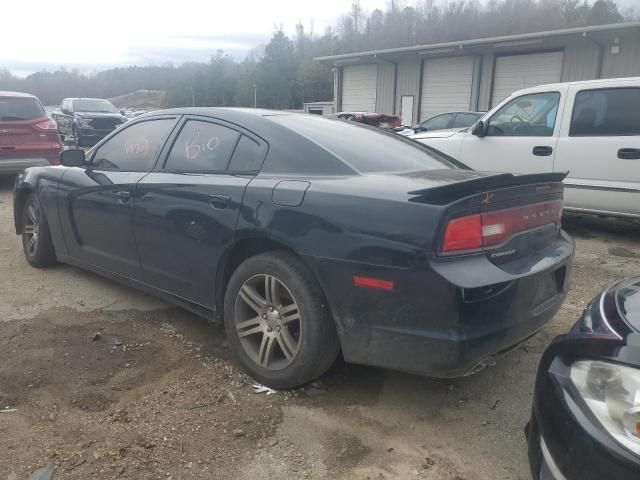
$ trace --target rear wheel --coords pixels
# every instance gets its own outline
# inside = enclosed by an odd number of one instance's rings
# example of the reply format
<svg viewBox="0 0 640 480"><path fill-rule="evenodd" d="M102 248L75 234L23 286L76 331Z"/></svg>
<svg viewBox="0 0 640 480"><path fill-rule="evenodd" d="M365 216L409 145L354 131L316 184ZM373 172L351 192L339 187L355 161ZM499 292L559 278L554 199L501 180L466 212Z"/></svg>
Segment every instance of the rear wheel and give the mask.
<svg viewBox="0 0 640 480"><path fill-rule="evenodd" d="M278 389L297 387L319 377L334 363L339 351L339 345L336 331L321 290L314 277L297 258L284 252L274 252L251 257L240 265L231 277L225 296L225 325L228 337L246 370L262 384Z"/></svg>
<svg viewBox="0 0 640 480"><path fill-rule="evenodd" d="M39 268L50 266L56 263L56 257L48 225L44 216L39 199L33 192L26 200L22 215L22 241L24 254L27 261L33 266Z"/></svg>

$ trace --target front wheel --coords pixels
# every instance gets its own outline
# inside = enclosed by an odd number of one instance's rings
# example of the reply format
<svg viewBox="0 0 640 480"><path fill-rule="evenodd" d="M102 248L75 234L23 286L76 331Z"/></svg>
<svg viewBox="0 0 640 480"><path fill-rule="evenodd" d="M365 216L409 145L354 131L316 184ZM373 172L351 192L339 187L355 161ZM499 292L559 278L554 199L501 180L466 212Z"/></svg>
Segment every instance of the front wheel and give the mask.
<svg viewBox="0 0 640 480"><path fill-rule="evenodd" d="M251 257L241 264L231 277L225 296L224 308L225 326L228 337L246 370L261 383L274 389L283 389L296 387L318 378L334 363L339 351L339 344L335 327L320 287L310 271L293 255L283 252L272 252Z"/></svg>
<svg viewBox="0 0 640 480"><path fill-rule="evenodd" d="M39 268L50 266L56 263L56 258L53 244L48 225L44 216L39 199L33 192L26 200L22 214L22 242L24 254L27 261L34 267Z"/></svg>

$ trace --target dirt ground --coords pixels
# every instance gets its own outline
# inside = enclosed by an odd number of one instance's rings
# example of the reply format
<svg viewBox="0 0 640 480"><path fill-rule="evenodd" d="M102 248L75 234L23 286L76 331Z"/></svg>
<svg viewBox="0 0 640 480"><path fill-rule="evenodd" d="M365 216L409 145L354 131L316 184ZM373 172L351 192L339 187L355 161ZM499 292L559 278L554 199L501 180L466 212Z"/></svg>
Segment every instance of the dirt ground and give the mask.
<svg viewBox="0 0 640 480"><path fill-rule="evenodd" d="M272 479L358 479L499 480L529 479L523 430L529 414L535 370L542 351L555 335L566 332L589 300L605 286L622 277L640 274L640 226L627 222L569 215L564 224L577 241L577 253L570 294L558 316L539 334L489 368L473 376L453 381L442 381L366 367L337 365L320 382L300 390L272 395L254 393L251 379L243 374L228 347L222 326L212 325L191 314L97 276L65 265L39 271L28 266L12 228L11 180L0 178L0 425L0 480L26 480L34 469L52 464L55 479Z"/></svg>

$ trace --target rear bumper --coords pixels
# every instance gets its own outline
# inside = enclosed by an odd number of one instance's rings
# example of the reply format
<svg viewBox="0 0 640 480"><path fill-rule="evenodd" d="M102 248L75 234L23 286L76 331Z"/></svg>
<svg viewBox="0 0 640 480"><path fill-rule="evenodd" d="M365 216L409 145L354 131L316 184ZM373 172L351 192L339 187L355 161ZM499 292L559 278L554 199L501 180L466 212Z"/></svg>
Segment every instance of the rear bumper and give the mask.
<svg viewBox="0 0 640 480"><path fill-rule="evenodd" d="M20 172L29 167L42 166L47 166L52 164L45 158L39 157L30 157L28 158L18 158L8 159L0 158L0 174L15 174Z"/></svg>
<svg viewBox="0 0 640 480"><path fill-rule="evenodd" d="M499 279L488 265L485 270L492 281L482 284L461 287L454 274L437 270L430 264L414 269L395 269L338 261L310 259L329 301L337 326L345 361L377 366L442 378L458 377L470 374L536 333L555 315L566 295L574 247L572 241L564 234L562 240L552 248L557 253L553 261L542 262L542 268L518 276L505 273ZM393 281L393 291L375 290L353 286L352 275L360 275ZM457 273L464 273L465 268L457 268Z"/></svg>

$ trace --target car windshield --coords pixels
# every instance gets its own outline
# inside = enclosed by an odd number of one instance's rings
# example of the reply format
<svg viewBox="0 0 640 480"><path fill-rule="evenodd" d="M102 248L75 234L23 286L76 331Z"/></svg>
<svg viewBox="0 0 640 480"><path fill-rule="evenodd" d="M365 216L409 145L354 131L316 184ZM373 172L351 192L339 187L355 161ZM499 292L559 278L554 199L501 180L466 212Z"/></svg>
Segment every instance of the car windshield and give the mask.
<svg viewBox="0 0 640 480"><path fill-rule="evenodd" d="M430 152L420 144L391 133L387 133L371 127L366 127L356 123L334 121L311 115L275 115L270 117L274 121L298 133L321 146L361 173L414 171L455 168L452 164Z"/></svg>
<svg viewBox="0 0 640 480"><path fill-rule="evenodd" d="M79 99L73 101L73 107L75 112L88 112L111 113L118 113L118 111L114 105L110 102L106 100L98 99Z"/></svg>
<svg viewBox="0 0 640 480"><path fill-rule="evenodd" d="M34 98L0 98L0 121L14 121L33 120L45 117L46 115L39 101Z"/></svg>

